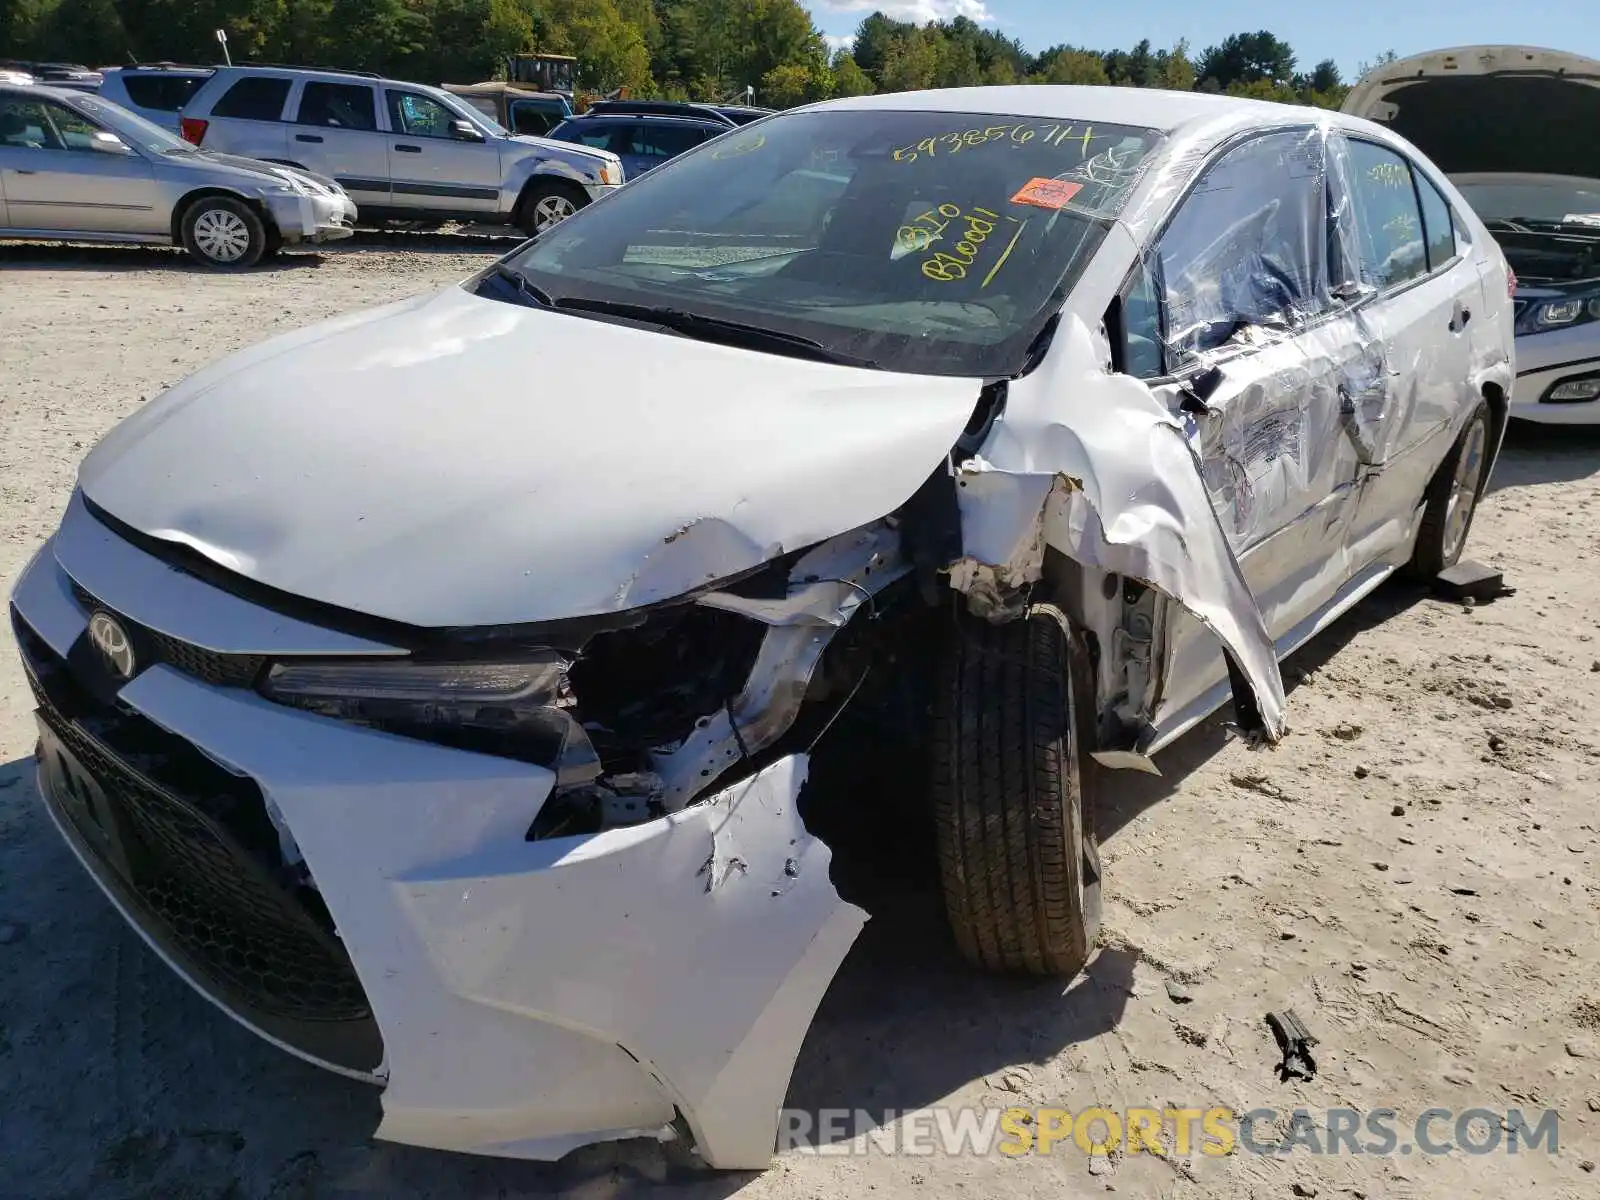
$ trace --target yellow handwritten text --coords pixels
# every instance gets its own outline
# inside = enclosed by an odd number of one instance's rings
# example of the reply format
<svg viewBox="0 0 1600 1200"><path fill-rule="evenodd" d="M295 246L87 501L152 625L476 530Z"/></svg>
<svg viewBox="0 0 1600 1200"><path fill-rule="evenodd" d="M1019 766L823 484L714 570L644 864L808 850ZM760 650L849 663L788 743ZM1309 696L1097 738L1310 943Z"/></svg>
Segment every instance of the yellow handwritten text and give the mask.
<svg viewBox="0 0 1600 1200"><path fill-rule="evenodd" d="M1089 145L1096 137L1092 125L1081 127L1057 122L1044 124L1005 124L955 131L928 137L912 145L895 150L892 157L895 162L910 163L924 156L935 157L942 153L948 156L969 149L997 143L1026 145L1039 138L1046 146L1065 148L1077 147L1080 160L1088 155Z"/></svg>

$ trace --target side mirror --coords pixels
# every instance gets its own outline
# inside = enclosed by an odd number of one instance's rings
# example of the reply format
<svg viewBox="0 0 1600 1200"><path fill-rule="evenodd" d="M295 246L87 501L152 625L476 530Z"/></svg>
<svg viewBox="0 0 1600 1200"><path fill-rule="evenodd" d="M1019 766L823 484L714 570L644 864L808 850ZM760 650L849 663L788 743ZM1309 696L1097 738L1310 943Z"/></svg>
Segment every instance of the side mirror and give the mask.
<svg viewBox="0 0 1600 1200"><path fill-rule="evenodd" d="M471 142L484 142L486 138L482 131L465 119L459 119L451 122L450 129L450 135L453 139Z"/></svg>
<svg viewBox="0 0 1600 1200"><path fill-rule="evenodd" d="M98 152L126 156L134 155L134 151L121 140L116 134L106 131L99 131L93 134L88 144L90 149Z"/></svg>

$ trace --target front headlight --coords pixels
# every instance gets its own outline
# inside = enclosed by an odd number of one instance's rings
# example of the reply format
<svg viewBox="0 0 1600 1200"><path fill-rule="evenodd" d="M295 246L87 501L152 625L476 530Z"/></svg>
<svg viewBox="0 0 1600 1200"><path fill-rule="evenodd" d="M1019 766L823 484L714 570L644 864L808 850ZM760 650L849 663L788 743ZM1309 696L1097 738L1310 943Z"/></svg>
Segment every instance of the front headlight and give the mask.
<svg viewBox="0 0 1600 1200"><path fill-rule="evenodd" d="M623 181L623 173L620 163L612 163L608 162L602 164L598 173L599 182L606 185L620 185Z"/></svg>
<svg viewBox="0 0 1600 1200"><path fill-rule="evenodd" d="M1600 321L1600 292L1590 292L1530 301L1517 323L1517 333L1522 334L1540 333Z"/></svg>
<svg viewBox="0 0 1600 1200"><path fill-rule="evenodd" d="M572 701L565 677L571 660L553 651L537 651L515 661L433 662L410 659L282 661L270 666L259 691L270 700L325 716L460 748L521 759L554 769L564 784L592 779L599 773L599 763L585 733L571 714Z"/></svg>
<svg viewBox="0 0 1600 1200"><path fill-rule="evenodd" d="M305 197L311 194L310 190L298 181L286 178L277 183L264 186L262 190L269 195Z"/></svg>

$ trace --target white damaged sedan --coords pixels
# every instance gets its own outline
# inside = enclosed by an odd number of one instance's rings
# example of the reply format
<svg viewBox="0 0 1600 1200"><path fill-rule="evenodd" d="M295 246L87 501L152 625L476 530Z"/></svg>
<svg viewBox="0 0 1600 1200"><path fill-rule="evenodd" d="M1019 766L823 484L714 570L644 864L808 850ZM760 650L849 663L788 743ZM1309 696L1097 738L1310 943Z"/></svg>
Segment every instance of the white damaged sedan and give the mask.
<svg viewBox="0 0 1600 1200"><path fill-rule="evenodd" d="M1403 139L1353 117L1239 100L1123 89L1023 87L855 98L776 115L704 145L558 225L462 285L283 336L189 377L108 435L86 459L64 520L15 585L11 614L38 708L40 793L83 866L159 956L229 1015L293 1054L384 1086L381 1138L478 1153L550 1158L585 1142L675 1131L712 1167L765 1166L800 1040L866 915L838 895L799 798L841 711L898 721L928 773L951 929L965 956L988 969L1071 975L1087 961L1099 918L1095 796L1223 704L1260 743L1285 729L1278 660L1398 569L1432 574L1459 557L1498 448L1515 371L1506 260L1454 188Z"/></svg>

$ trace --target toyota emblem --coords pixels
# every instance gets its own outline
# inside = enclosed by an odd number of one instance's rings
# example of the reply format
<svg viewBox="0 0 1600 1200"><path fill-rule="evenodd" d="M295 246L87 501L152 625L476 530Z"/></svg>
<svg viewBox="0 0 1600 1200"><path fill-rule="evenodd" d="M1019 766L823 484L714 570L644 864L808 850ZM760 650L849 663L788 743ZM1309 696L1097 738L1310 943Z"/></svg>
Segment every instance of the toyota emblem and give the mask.
<svg viewBox="0 0 1600 1200"><path fill-rule="evenodd" d="M132 644L127 632L119 622L107 612L94 613L89 622L88 633L90 641L111 669L124 680L132 678L135 672L136 662Z"/></svg>

